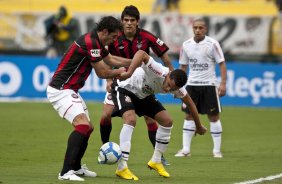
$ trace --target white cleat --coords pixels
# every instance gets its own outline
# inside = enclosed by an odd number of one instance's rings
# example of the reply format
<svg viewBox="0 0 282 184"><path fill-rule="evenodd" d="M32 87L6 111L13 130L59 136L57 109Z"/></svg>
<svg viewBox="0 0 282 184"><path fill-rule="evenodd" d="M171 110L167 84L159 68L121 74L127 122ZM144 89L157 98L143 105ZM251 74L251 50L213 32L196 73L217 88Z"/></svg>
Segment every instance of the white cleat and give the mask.
<svg viewBox="0 0 282 184"><path fill-rule="evenodd" d="M223 158L223 156L221 152L214 152L213 155L214 158Z"/></svg>
<svg viewBox="0 0 282 184"><path fill-rule="evenodd" d="M97 175L95 172L91 171L87 168L86 164L85 164L80 167L82 168L76 171L74 171L74 174L81 176L92 177L96 177Z"/></svg>
<svg viewBox="0 0 282 184"><path fill-rule="evenodd" d="M175 157L189 157L192 155L189 153L182 152L184 151L182 149L178 151L175 155Z"/></svg>
<svg viewBox="0 0 282 184"><path fill-rule="evenodd" d="M80 177L75 174L75 171L71 170L69 171L62 176L61 175L59 172L58 178L59 180L63 180L78 181L84 181L84 179Z"/></svg>

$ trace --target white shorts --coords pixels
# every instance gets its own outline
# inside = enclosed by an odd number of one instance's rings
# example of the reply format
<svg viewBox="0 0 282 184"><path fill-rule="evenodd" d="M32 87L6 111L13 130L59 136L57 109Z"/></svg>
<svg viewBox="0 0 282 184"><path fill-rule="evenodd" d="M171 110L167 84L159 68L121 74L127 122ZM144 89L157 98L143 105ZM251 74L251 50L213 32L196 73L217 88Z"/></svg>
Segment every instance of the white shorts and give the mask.
<svg viewBox="0 0 282 184"><path fill-rule="evenodd" d="M72 123L75 117L80 114L86 114L87 117L90 122L89 113L87 107L84 101L79 94L74 91L70 89L59 90L54 88L48 85L47 90L47 97L48 99L52 104L55 110L57 111L61 118L63 118L67 120L71 123Z"/></svg>
<svg viewBox="0 0 282 184"><path fill-rule="evenodd" d="M108 92L107 92L105 96L104 103L104 104L113 105L114 107L114 103L112 99L112 94Z"/></svg>

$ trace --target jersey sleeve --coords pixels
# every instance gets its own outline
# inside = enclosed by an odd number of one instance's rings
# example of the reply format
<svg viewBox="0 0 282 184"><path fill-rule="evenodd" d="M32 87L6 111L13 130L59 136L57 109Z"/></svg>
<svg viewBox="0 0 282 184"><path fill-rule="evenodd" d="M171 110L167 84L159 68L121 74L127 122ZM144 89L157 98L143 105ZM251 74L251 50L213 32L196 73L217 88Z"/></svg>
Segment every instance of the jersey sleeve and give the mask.
<svg viewBox="0 0 282 184"><path fill-rule="evenodd" d="M179 64L186 65L190 64L189 63L189 59L188 55L184 49L184 44L183 44L180 50L179 59Z"/></svg>
<svg viewBox="0 0 282 184"><path fill-rule="evenodd" d="M224 55L222 49L220 45L216 40L213 44L213 51L215 59L216 62L219 63L224 62L225 60Z"/></svg>
<svg viewBox="0 0 282 184"><path fill-rule="evenodd" d="M187 96L187 92L185 88L185 87L183 87L173 92L175 98L183 98L186 94Z"/></svg>
<svg viewBox="0 0 282 184"><path fill-rule="evenodd" d="M154 75L158 77L165 77L169 71L170 70L166 67L165 67L161 64L157 62L151 57L150 58L147 64L145 65L144 63L142 66L144 70L147 75Z"/></svg>
<svg viewBox="0 0 282 184"><path fill-rule="evenodd" d="M101 61L101 60L109 54L109 51L106 49L104 45L102 45L98 39L98 37L97 35L91 36L91 33L87 33L84 38L85 46L84 50L86 50L86 58L91 62L93 63Z"/></svg>
<svg viewBox="0 0 282 184"><path fill-rule="evenodd" d="M145 31L144 32L144 37L145 35L148 40L149 44L149 45L153 52L159 57L161 57L163 54L169 50L168 46L159 38L152 34L152 33Z"/></svg>

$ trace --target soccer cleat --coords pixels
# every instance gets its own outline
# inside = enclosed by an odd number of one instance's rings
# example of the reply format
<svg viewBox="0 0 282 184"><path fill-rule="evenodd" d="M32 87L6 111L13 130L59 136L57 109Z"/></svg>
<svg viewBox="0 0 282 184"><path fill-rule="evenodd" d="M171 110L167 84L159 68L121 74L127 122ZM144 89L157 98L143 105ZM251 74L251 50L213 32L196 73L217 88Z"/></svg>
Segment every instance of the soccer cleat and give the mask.
<svg viewBox="0 0 282 184"><path fill-rule="evenodd" d="M69 171L63 175L61 177L61 175L59 172L58 178L59 180L63 180L78 181L84 181L84 179L80 177L75 174L75 171L71 170Z"/></svg>
<svg viewBox="0 0 282 184"><path fill-rule="evenodd" d="M159 175L167 178L171 176L170 175L165 169L162 163L157 163L150 160L147 165L148 165L148 168L153 169L157 171Z"/></svg>
<svg viewBox="0 0 282 184"><path fill-rule="evenodd" d="M163 155L162 154L161 161L164 166L169 166L171 164L169 163L168 163L166 159L165 159Z"/></svg>
<svg viewBox="0 0 282 184"><path fill-rule="evenodd" d="M88 177L96 177L97 175L95 172L91 171L87 168L86 164L85 164L80 167L82 168L76 171L74 171L74 174Z"/></svg>
<svg viewBox="0 0 282 184"><path fill-rule="evenodd" d="M223 156L221 152L213 152L213 157L216 158L223 158Z"/></svg>
<svg viewBox="0 0 282 184"><path fill-rule="evenodd" d="M189 157L192 155L189 153L184 153L182 149L178 151L175 155L175 157Z"/></svg>
<svg viewBox="0 0 282 184"><path fill-rule="evenodd" d="M116 175L123 179L132 180L139 180L138 177L133 174L128 168L125 168L121 170L116 170Z"/></svg>

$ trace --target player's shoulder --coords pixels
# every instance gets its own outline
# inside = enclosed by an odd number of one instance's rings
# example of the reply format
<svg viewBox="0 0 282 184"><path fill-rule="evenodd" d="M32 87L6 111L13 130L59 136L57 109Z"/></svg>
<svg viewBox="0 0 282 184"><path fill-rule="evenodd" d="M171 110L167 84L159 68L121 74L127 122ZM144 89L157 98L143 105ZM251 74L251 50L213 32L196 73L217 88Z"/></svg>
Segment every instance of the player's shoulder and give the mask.
<svg viewBox="0 0 282 184"><path fill-rule="evenodd" d="M216 39L209 36L205 36L205 42L213 44L215 43L219 43L218 42Z"/></svg>
<svg viewBox="0 0 282 184"><path fill-rule="evenodd" d="M92 37L93 33L92 32L88 32L78 37L75 42L77 42L75 43L81 47L85 47L86 45L86 40L88 40L84 37L91 37L89 38L93 39L93 35Z"/></svg>
<svg viewBox="0 0 282 184"><path fill-rule="evenodd" d="M189 44L193 43L193 37L192 37L187 40L183 42L183 46L189 45Z"/></svg>
<svg viewBox="0 0 282 184"><path fill-rule="evenodd" d="M147 30L140 28L139 27L137 33L143 36L145 36L149 35L156 36L154 34Z"/></svg>

